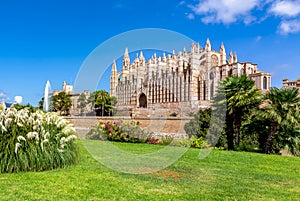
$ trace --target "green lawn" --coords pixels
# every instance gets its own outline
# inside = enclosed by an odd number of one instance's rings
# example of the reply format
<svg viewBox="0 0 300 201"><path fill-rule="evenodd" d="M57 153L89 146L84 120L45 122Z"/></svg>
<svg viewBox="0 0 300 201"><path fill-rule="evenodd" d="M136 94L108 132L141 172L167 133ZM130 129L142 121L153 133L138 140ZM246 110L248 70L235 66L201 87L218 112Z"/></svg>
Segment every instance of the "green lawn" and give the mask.
<svg viewBox="0 0 300 201"><path fill-rule="evenodd" d="M214 151L206 158L202 160L198 159L199 149L190 149L175 163L169 167L156 173L140 175L127 174L116 172L107 168L92 158L83 146L81 141L79 141L81 155L79 165L70 168L44 172L30 173L0 174L0 200L152 200L256 200L300 200L300 157L289 157L240 152L218 151ZM122 149L132 153L151 152L162 148L154 145L140 144L113 143ZM86 142L101 146L105 142L95 141L91 142L85 141Z"/></svg>

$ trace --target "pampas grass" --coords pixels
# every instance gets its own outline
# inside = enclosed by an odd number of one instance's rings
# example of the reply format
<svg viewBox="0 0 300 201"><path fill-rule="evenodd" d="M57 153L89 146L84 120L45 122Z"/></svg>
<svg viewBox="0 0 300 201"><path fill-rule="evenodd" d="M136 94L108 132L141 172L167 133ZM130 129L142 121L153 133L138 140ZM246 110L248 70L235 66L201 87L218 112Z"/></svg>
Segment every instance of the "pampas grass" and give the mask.
<svg viewBox="0 0 300 201"><path fill-rule="evenodd" d="M64 119L54 113L46 113L42 111L37 111L32 113L26 108L18 111L14 108L7 108L9 109L0 110L0 173L7 173L25 171L40 171L53 169L67 167L77 162L78 154L76 142L76 133L73 127Z"/></svg>

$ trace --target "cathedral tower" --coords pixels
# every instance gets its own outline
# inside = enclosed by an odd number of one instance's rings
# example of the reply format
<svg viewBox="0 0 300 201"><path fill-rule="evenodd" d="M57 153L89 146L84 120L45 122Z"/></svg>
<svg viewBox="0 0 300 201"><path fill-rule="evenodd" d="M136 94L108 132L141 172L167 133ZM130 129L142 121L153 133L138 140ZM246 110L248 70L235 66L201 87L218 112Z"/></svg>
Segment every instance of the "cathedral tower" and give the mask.
<svg viewBox="0 0 300 201"><path fill-rule="evenodd" d="M223 43L222 42L220 49L220 55L221 59L220 57L221 65L226 65L226 53L225 48Z"/></svg>
<svg viewBox="0 0 300 201"><path fill-rule="evenodd" d="M116 87L118 83L118 77L117 72L116 61L114 60L112 67L110 81L110 95L112 96L116 96Z"/></svg>

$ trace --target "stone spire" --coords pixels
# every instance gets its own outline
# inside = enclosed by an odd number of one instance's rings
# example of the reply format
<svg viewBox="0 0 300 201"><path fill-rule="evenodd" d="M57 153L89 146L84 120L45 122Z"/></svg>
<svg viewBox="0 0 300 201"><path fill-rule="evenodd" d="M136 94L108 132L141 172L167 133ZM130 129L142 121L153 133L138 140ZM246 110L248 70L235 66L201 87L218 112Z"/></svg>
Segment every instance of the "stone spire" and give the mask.
<svg viewBox="0 0 300 201"><path fill-rule="evenodd" d="M111 72L110 81L110 95L112 96L116 96L116 87L118 82L118 78L117 71L116 61L114 59Z"/></svg>
<svg viewBox="0 0 300 201"><path fill-rule="evenodd" d="M205 50L207 51L211 51L211 44L209 39L208 37L205 45Z"/></svg>
<svg viewBox="0 0 300 201"><path fill-rule="evenodd" d="M145 58L144 58L142 50L140 52L140 60L145 60Z"/></svg>
<svg viewBox="0 0 300 201"><path fill-rule="evenodd" d="M230 64L234 63L232 51L230 51L229 58L229 62Z"/></svg>
<svg viewBox="0 0 300 201"><path fill-rule="evenodd" d="M143 55L142 49L140 52L140 56L139 61L140 59L140 63L143 67L145 64L145 57Z"/></svg>
<svg viewBox="0 0 300 201"><path fill-rule="evenodd" d="M112 75L115 75L117 72L116 60L114 59L112 67Z"/></svg>
<svg viewBox="0 0 300 201"><path fill-rule="evenodd" d="M237 54L235 52L233 58L234 63L237 63Z"/></svg>
<svg viewBox="0 0 300 201"><path fill-rule="evenodd" d="M162 61L165 62L167 61L166 55L164 51L162 58Z"/></svg>
<svg viewBox="0 0 300 201"><path fill-rule="evenodd" d="M136 53L136 57L134 61L134 62L136 66L139 66L139 62L140 62L139 58L138 53Z"/></svg>
<svg viewBox="0 0 300 201"><path fill-rule="evenodd" d="M130 63L130 59L128 51L128 48L126 47L123 59L123 68L127 69L129 67Z"/></svg>
<svg viewBox="0 0 300 201"><path fill-rule="evenodd" d="M200 52L200 43L198 42L196 46L197 46L197 52Z"/></svg>
<svg viewBox="0 0 300 201"><path fill-rule="evenodd" d="M191 47L191 53L194 53L195 51L195 46L194 42L192 42Z"/></svg>
<svg viewBox="0 0 300 201"><path fill-rule="evenodd" d="M220 49L221 61L221 65L226 65L226 53L225 48L223 42L222 43Z"/></svg>
<svg viewBox="0 0 300 201"><path fill-rule="evenodd" d="M127 46L124 53L124 57L129 57L128 49Z"/></svg>

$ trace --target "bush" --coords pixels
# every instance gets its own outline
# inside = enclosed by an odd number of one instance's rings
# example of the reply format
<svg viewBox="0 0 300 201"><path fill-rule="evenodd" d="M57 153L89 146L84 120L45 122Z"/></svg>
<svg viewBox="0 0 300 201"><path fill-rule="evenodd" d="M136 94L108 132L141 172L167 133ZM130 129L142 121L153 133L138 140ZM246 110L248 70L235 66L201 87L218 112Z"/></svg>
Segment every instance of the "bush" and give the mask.
<svg viewBox="0 0 300 201"><path fill-rule="evenodd" d="M188 139L175 139L171 136L166 135L161 137L162 138L157 138L150 133L143 129L139 127L139 123L134 121L127 122L118 120L119 121L105 122L101 121L95 126L91 130L86 136L87 139L102 140L114 141L121 142L138 143L157 144L164 145L179 146L199 148L209 148L211 147L207 141L205 141L203 137L197 137L193 136Z"/></svg>
<svg viewBox="0 0 300 201"><path fill-rule="evenodd" d="M57 168L66 167L76 163L78 157L77 147L74 139L76 138L74 128L64 119L53 113L45 113L41 111L31 112L26 108L18 111L14 108L8 108L10 109L0 110L0 172L2 173L6 172L35 171L51 170Z"/></svg>
<svg viewBox="0 0 300 201"><path fill-rule="evenodd" d="M166 136L162 136L159 140L159 144L162 145L167 145L171 144L172 140L173 142L173 137L172 137L168 135L164 135Z"/></svg>
<svg viewBox="0 0 300 201"><path fill-rule="evenodd" d="M189 122L185 124L184 129L188 135L190 137L194 136L195 137L204 137L204 139L207 135L210 124L211 114L211 109L207 109L205 110L201 110L196 114L194 115L194 119L193 119Z"/></svg>
<svg viewBox="0 0 300 201"><path fill-rule="evenodd" d="M179 139L173 139L172 143L170 145L174 146L185 147L191 147L191 145L193 141L193 139L191 138L184 138L186 139L181 138Z"/></svg>
<svg viewBox="0 0 300 201"><path fill-rule="evenodd" d="M199 138L193 137L191 137L192 142L191 147L198 148L205 148L203 149L207 148L211 148L211 147L207 141L205 141L203 137L197 137Z"/></svg>
<svg viewBox="0 0 300 201"><path fill-rule="evenodd" d="M86 136L86 138L91 139L107 140L112 141L122 142L141 143L148 143L155 144L151 134L139 127L139 123L134 121L127 122L123 121L104 122L100 121L98 125L94 126L91 130Z"/></svg>

